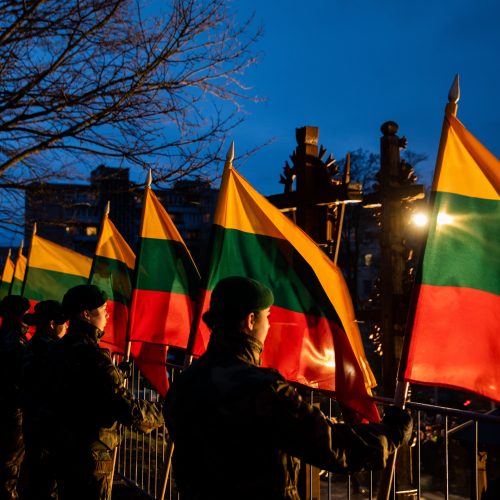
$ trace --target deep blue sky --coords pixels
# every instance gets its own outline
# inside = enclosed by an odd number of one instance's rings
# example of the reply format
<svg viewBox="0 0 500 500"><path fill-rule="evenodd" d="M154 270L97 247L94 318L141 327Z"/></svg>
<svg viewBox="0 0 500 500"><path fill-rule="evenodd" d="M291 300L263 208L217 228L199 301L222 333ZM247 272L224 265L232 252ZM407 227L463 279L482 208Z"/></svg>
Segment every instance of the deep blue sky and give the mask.
<svg viewBox="0 0 500 500"><path fill-rule="evenodd" d="M400 135L407 135L410 150L429 155L429 161L417 170L423 182L429 183L432 176L447 95L455 74L459 72L461 80L461 97L457 116L476 137L498 157L500 153L498 93L500 89L500 2L496 0L311 0L234 0L232 6L242 18L252 13L265 29L257 48L261 53L260 62L249 70L242 80L252 88L252 94L267 99L262 104L245 103L248 115L245 123L236 130L234 135L236 154L273 138L274 142L242 164L234 165L263 195L278 192L283 188L277 181L285 161L295 148L295 128L305 125L320 126L320 142L339 160L349 151L362 148L378 152L381 123L394 119L400 126Z"/></svg>

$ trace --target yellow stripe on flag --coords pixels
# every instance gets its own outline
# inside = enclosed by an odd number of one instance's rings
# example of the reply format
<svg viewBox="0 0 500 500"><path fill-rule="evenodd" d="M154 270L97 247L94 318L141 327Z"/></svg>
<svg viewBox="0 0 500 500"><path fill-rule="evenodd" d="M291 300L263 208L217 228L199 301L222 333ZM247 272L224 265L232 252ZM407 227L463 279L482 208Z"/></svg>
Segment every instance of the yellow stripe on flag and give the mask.
<svg viewBox="0 0 500 500"><path fill-rule="evenodd" d="M435 191L450 193L470 197L494 200L500 200L500 162L473 136L469 133L456 117L452 115L448 117L449 125L447 140L443 155L442 165Z"/></svg>
<svg viewBox="0 0 500 500"><path fill-rule="evenodd" d="M100 238L96 250L96 255L107 258L116 260L125 263L130 269L134 269L135 263L135 256L127 243L106 214L103 221Z"/></svg>
<svg viewBox="0 0 500 500"><path fill-rule="evenodd" d="M11 283L14 273L15 264L14 263L10 257L7 257L4 267L2 275L1 281L5 283Z"/></svg>
<svg viewBox="0 0 500 500"><path fill-rule="evenodd" d="M88 277L90 272L92 260L86 256L40 237L34 233L30 254L30 268L35 268L58 272L77 276Z"/></svg>
<svg viewBox="0 0 500 500"><path fill-rule="evenodd" d="M144 215L141 227L140 236L142 238L149 238L167 240L174 240L183 243L183 240L172 220L165 209L159 201L153 191L148 187L145 194L145 206L143 211Z"/></svg>

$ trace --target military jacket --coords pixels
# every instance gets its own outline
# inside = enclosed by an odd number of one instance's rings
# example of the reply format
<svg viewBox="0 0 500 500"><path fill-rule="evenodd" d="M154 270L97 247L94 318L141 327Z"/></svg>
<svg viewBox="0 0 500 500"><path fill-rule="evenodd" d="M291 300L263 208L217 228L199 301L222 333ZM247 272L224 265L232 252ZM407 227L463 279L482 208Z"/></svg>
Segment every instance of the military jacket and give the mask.
<svg viewBox="0 0 500 500"><path fill-rule="evenodd" d="M53 430L56 446L73 449L101 448L111 450L115 448L119 442L118 424L123 424L148 433L163 424L163 418L156 405L143 400L136 400L124 386L124 381L120 370L113 364L109 351L99 348L98 339L102 336L102 332L86 322L73 320L65 336L58 342L53 354L53 388L49 389L52 411L54 415L54 426Z"/></svg>
<svg viewBox="0 0 500 500"><path fill-rule="evenodd" d="M354 426L333 423L317 408L305 402L294 387L287 383L277 370L258 367L263 344L243 333L226 334L222 335L215 331L212 335L206 353L175 379L167 395L164 410L167 426L175 445L173 460L173 472L182 497L188 500L203 499L298 499L297 478L299 459L323 469L335 472L343 472L382 468L388 456L398 443L390 438L390 430L383 424L362 424Z"/></svg>

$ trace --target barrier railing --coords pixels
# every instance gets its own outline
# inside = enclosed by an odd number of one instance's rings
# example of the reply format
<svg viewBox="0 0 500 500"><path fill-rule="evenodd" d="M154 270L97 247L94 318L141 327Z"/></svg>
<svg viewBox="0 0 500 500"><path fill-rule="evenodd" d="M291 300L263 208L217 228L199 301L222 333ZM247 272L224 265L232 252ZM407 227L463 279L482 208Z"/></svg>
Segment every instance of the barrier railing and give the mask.
<svg viewBox="0 0 500 500"><path fill-rule="evenodd" d="M500 469L492 483L485 466L488 450L491 466L500 468L500 418L497 416L413 402L407 405L412 411L415 424L415 438L410 446L403 447L398 454L395 477L391 499L440 498L458 500L471 498L479 500L487 485L490 490L500 487ZM122 430L123 438L117 454L115 472L154 499L161 499L165 480L164 476L168 438L167 430L163 427L148 435L127 429ZM345 476L321 471L319 475L319 490L321 500L361 498L375 498L379 479L379 473L368 471ZM129 388L137 398L159 401L158 395L143 379L138 370L134 368L129 383ZM339 416L335 401L315 391L310 391L310 402L320 406L324 413L334 418ZM175 479L171 472L166 483L166 499L175 500L179 498L175 485ZM313 491L312 469L309 484L311 484L310 499L317 495ZM169 371L170 377L175 376L175 369ZM318 479L316 475L316 487L318 487Z"/></svg>

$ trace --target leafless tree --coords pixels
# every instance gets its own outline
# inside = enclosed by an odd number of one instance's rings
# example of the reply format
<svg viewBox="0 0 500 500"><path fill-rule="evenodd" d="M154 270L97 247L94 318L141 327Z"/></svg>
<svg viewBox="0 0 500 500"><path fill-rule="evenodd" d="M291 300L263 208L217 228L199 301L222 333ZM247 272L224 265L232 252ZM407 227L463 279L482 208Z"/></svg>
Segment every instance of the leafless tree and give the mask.
<svg viewBox="0 0 500 500"><path fill-rule="evenodd" d="M250 47L258 34L248 23L237 25L224 0L61 0L0 0L0 174L5 182L27 178L39 180L56 175L65 176L76 165L104 163L123 166L140 165L154 168L156 180L172 180L184 174L203 171L217 156L227 132L239 122L239 102L248 94L240 82L241 73L255 60Z"/></svg>

